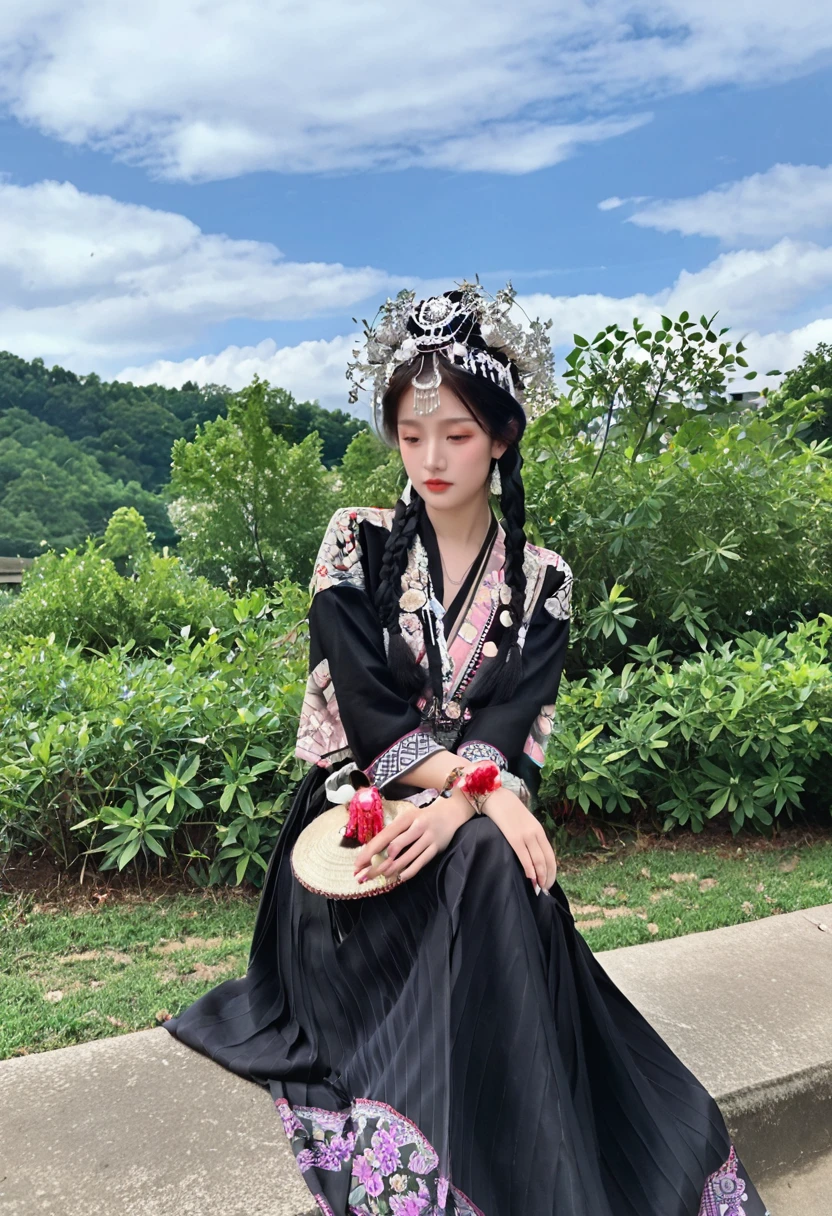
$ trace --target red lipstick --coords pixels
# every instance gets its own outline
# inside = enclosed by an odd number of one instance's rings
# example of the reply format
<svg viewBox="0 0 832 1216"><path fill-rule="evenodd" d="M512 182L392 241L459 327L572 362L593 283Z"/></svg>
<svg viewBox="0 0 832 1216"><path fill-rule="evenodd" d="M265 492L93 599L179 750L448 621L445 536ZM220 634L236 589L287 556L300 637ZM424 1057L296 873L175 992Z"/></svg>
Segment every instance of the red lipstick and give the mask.
<svg viewBox="0 0 832 1216"><path fill-rule="evenodd" d="M430 490L434 492L441 492L450 487L451 483L437 479L425 480L425 486Z"/></svg>

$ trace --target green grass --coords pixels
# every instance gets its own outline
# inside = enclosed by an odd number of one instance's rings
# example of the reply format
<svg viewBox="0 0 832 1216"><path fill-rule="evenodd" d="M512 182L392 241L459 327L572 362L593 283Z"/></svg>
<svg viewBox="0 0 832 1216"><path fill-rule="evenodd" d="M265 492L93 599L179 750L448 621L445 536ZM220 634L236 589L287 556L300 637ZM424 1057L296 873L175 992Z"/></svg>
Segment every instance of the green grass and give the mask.
<svg viewBox="0 0 832 1216"><path fill-rule="evenodd" d="M0 1059L74 1044L158 1025L163 1011L176 1014L222 980L244 975L257 904L256 894L210 892L141 897L131 893L95 907L74 888L74 897L40 904L28 893L0 897ZM579 929L594 951L676 936L832 902L832 840L789 848L763 847L697 849L634 847L608 857L568 857L560 862L558 878L570 902Z"/></svg>
<svg viewBox="0 0 832 1216"><path fill-rule="evenodd" d="M832 902L832 841L823 841L796 848L697 850L643 849L572 869L568 862L559 872L558 879L568 898L577 926L594 952L730 925Z"/></svg>
<svg viewBox="0 0 832 1216"><path fill-rule="evenodd" d="M257 902L251 899L214 900L211 896L183 894L150 902L126 902L94 909L42 910L29 897L5 898L0 905L0 1057L51 1049L158 1025L157 1013L163 1010L175 1014L220 981L244 974Z"/></svg>

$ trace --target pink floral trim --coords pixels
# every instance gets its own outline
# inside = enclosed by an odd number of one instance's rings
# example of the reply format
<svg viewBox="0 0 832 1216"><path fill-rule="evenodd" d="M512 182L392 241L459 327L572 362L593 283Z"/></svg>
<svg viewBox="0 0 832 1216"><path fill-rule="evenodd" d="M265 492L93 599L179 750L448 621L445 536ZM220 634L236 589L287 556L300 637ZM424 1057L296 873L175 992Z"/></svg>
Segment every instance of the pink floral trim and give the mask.
<svg viewBox="0 0 832 1216"><path fill-rule="evenodd" d="M357 1097L349 1107L335 1112L317 1107L290 1104L284 1097L274 1100L298 1165L325 1216L335 1216L325 1198L313 1188L312 1171L349 1172L349 1211L352 1216L377 1216L382 1211L394 1216L484 1216L480 1209L439 1171L439 1155L415 1123L386 1103Z"/></svg>
<svg viewBox="0 0 832 1216"><path fill-rule="evenodd" d="M703 1190L698 1216L744 1216L745 1209L741 1205L746 1196L746 1180L738 1174L738 1164L735 1148L731 1143L729 1156L725 1163L709 1176ZM771 1216L767 1209L764 1216Z"/></svg>

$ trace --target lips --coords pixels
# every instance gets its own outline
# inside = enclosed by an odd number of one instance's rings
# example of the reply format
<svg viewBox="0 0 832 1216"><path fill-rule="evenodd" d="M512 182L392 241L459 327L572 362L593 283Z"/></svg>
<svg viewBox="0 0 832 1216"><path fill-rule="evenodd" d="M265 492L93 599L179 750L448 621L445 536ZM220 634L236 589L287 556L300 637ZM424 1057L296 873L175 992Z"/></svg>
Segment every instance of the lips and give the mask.
<svg viewBox="0 0 832 1216"><path fill-rule="evenodd" d="M453 484L437 479L426 480L424 484L431 489L445 488Z"/></svg>

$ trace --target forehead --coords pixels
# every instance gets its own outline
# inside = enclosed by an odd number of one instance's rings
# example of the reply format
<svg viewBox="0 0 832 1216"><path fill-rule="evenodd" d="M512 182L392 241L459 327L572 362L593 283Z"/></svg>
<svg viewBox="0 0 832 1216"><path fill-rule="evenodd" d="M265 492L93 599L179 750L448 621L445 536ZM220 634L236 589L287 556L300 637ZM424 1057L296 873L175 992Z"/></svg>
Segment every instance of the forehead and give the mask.
<svg viewBox="0 0 832 1216"><path fill-rule="evenodd" d="M442 385L439 390L440 406L429 414L423 415L414 413L414 393L411 387L401 396L397 413L397 422L400 427L406 425L415 430L425 430L433 427L469 423L478 425L477 421L460 400L451 390Z"/></svg>

